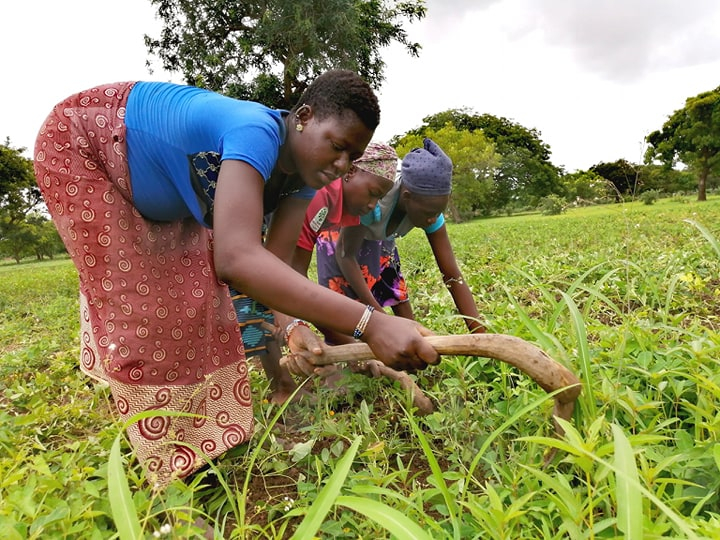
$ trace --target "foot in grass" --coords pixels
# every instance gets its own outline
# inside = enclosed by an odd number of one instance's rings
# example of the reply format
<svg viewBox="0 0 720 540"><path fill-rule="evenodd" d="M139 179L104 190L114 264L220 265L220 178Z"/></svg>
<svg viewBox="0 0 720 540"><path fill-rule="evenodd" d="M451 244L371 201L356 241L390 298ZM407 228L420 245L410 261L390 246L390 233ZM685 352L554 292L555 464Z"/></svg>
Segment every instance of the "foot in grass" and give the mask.
<svg viewBox="0 0 720 540"><path fill-rule="evenodd" d="M271 391L268 397L269 402L277 405L281 405L288 401L292 397L292 402L296 403L302 400L307 400L311 402L315 401L316 398L313 393L304 388L300 388L293 397L293 394L298 386L292 378L288 381L271 381Z"/></svg>

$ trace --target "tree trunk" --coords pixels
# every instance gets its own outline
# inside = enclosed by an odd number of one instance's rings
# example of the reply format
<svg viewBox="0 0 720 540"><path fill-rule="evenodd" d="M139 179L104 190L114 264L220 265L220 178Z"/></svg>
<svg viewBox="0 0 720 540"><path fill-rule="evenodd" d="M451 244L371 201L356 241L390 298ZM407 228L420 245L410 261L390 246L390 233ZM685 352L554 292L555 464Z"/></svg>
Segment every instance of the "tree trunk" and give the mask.
<svg viewBox="0 0 720 540"><path fill-rule="evenodd" d="M707 166L703 166L700 172L698 183L698 201L707 201L706 192L706 188L707 178L709 173L709 169Z"/></svg>
<svg viewBox="0 0 720 540"><path fill-rule="evenodd" d="M455 204L451 201L448 204L448 209L452 218L454 223L461 223L464 221L463 220Z"/></svg>

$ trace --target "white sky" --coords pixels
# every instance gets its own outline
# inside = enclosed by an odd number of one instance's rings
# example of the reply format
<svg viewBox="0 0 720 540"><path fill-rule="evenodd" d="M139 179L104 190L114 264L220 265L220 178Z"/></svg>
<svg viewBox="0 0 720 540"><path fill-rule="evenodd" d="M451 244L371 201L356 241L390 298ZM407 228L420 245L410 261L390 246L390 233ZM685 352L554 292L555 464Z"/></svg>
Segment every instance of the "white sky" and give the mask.
<svg viewBox="0 0 720 540"><path fill-rule="evenodd" d="M685 99L720 86L720 3L716 0L427 0L428 18L407 28L411 39L423 45L420 58L413 58L395 45L385 51L386 80L379 92L382 116L375 140L384 140L421 125L423 117L452 108L468 108L474 113L500 115L540 132L542 140L551 146L553 163L570 171L621 158L641 163L646 134L659 128L670 114L684 105ZM0 101L0 140L10 137L12 146L32 149L36 132L53 105L68 95L96 84L125 80L182 80L157 68L151 75L145 65L149 57L143 42L143 34L159 35L160 24L149 0L24 0L4 3L0 11L0 48L2 55Z"/></svg>

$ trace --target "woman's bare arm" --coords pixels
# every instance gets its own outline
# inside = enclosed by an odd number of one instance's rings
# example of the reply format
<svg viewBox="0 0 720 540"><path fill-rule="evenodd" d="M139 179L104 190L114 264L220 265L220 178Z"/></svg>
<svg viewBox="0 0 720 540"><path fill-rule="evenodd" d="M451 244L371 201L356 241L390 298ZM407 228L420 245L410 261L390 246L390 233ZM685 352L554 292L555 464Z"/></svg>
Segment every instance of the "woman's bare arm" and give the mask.
<svg viewBox="0 0 720 540"><path fill-rule="evenodd" d="M281 201L271 218L265 241L265 247L289 265L291 262L310 199L287 197Z"/></svg>
<svg viewBox="0 0 720 540"><path fill-rule="evenodd" d="M346 280L362 303L373 306L377 310L382 310L382 308L372 294L364 277L357 258L358 253L363 241L364 241L366 228L362 225L348 227L343 227L340 232L336 245L335 254L336 261L341 272Z"/></svg>
<svg viewBox="0 0 720 540"><path fill-rule="evenodd" d="M222 163L218 181L214 209L214 261L218 278L274 309L335 330L344 334L352 334L365 309L361 304L311 282L266 249L261 240L263 178L253 167L241 161L227 160ZM436 352L421 336L430 332L412 321L375 312L370 319L363 338L383 362L393 367L423 368L427 363L437 363L439 358Z"/></svg>
<svg viewBox="0 0 720 540"><path fill-rule="evenodd" d="M471 291L466 283L458 266L445 225L443 224L440 229L427 235L428 240L444 282L449 291L458 310L463 317L468 328L471 332L484 332L485 328L479 321L480 316Z"/></svg>

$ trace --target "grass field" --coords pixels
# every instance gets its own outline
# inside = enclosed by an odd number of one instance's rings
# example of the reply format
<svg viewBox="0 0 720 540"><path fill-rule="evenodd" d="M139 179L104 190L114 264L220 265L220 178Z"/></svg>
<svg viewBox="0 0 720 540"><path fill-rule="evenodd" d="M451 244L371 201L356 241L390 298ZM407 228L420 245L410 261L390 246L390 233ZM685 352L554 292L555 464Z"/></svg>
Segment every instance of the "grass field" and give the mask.
<svg viewBox="0 0 720 540"><path fill-rule="evenodd" d="M416 375L417 382L433 400L437 410L424 418L414 415L404 392L386 381L348 374L343 394L315 386L318 399L281 409L266 402L267 381L253 362L251 371L257 429L253 439L217 461L212 469L157 493L146 484L115 418L108 390L91 384L78 370L77 277L69 260L0 265L0 538L201 538L198 516L224 538L491 538L496 539L579 538L720 538L720 230L720 198L701 203L675 197L650 206L634 203L573 210L558 216L528 215L475 221L449 227L456 254L490 332L515 335L536 345L580 376L584 388L563 439L553 437L552 400L536 383L506 364L484 358L445 357L441 365ZM418 320L439 334L464 333L422 233L416 230L398 243ZM547 467L542 458L554 447L559 451Z"/></svg>

